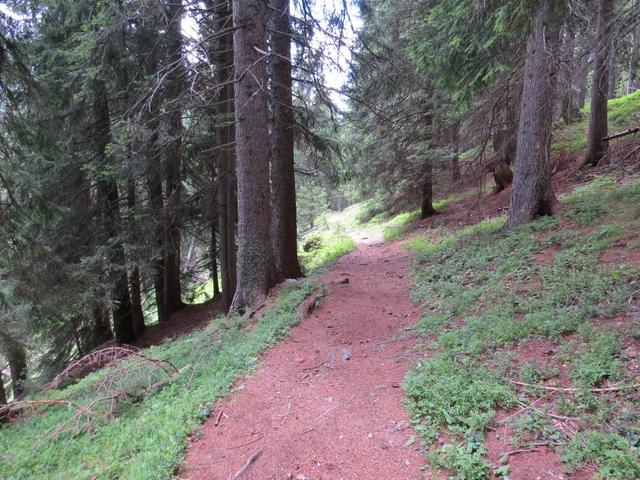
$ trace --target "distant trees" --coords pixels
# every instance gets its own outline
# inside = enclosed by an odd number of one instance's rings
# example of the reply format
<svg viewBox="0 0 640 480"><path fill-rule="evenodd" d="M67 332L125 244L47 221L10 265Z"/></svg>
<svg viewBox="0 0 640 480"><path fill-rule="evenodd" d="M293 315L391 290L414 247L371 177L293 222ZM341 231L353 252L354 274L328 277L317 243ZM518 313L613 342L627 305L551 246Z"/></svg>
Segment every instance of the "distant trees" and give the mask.
<svg viewBox="0 0 640 480"><path fill-rule="evenodd" d="M478 147L466 169L482 177L490 171L496 179L496 193L505 189L513 182L508 220L509 229L553 212L554 198L551 181L551 123L560 117L568 124L580 116L590 87L589 74L592 69L589 147L586 161L594 166L604 156L607 144L607 99L618 93L626 75L627 91L637 76L637 49L638 1L632 0L618 1L606 0L565 2L530 2L522 0L475 2L471 0L405 1L370 0L360 3L365 25L359 36L360 42L354 73L352 100L357 123L365 133L368 125L360 120L368 118L371 124L394 126L378 134L363 135L358 142L366 147L355 150L370 170L378 151L386 160L376 187L387 187L378 195L393 199L413 195L413 205L420 206L430 190L426 182L421 189L424 195L416 195L409 186L418 177L408 169L401 170L392 187L385 185L387 179L396 179L392 173L407 159L406 140L418 123L419 115L410 110L415 106L433 117L433 128L422 123L419 134L430 141L424 156L439 159L432 163L434 189L445 187L455 177L450 170L455 167L456 151ZM433 87L432 91L401 67L404 61L413 66ZM444 143L438 131L459 123L460 142L452 135ZM438 92L426 107L415 100L419 90ZM403 97L411 107L396 100L394 88L409 78L413 79L402 86ZM381 74L377 83L371 82L370 65L376 65ZM402 27L402 36L389 27L391 18ZM392 137L404 137L404 142L393 143ZM428 215L428 201L422 213ZM450 165L449 171L439 167L446 164Z"/></svg>
<svg viewBox="0 0 640 480"><path fill-rule="evenodd" d="M173 314L194 300L195 285L207 274L223 308L238 310L255 307L277 280L302 276L297 256L296 198L294 168L294 139L297 129L292 71L296 62L308 62L310 53L300 53L292 60L292 36L302 45L312 30L295 33L288 1L259 2L215 0L190 5L180 0L99 2L81 1L43 2L32 0L12 6L25 17L15 22L2 15L0 101L16 105L0 119L2 176L0 183L0 252L0 295L7 300L1 305L0 316L11 320L11 338L27 339L21 344L28 360L32 341L36 337L43 354L30 376L48 377L75 356L83 355L107 341L135 343L149 323L171 321ZM199 30L195 37L185 36L182 23L187 13ZM9 357L8 342L0 343L0 354ZM307 127L304 133L313 139L313 127ZM23 367L19 368L20 383L26 378ZM302 90L299 99L311 92Z"/></svg>

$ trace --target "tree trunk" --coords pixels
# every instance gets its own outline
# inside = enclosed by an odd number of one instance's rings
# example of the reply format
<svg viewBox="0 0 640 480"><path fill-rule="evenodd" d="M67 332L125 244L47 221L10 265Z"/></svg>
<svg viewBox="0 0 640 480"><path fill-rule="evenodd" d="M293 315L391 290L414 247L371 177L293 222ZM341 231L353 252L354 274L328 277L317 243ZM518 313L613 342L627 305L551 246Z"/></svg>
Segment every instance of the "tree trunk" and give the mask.
<svg viewBox="0 0 640 480"><path fill-rule="evenodd" d="M109 311L106 305L100 301L96 301L92 308L93 324L92 334L88 344L85 346L85 350L90 351L102 344L113 339L113 334L111 330Z"/></svg>
<svg viewBox="0 0 640 480"><path fill-rule="evenodd" d="M266 51L267 47L266 36L267 2L256 0L233 0L235 85L236 141L238 196L238 241L237 286L231 308L232 312L258 306L265 298L269 290L274 284L274 262L272 253L268 147L269 143L268 120Z"/></svg>
<svg viewBox="0 0 640 480"><path fill-rule="evenodd" d="M211 227L211 243L210 248L211 270L211 275L213 286L213 293L214 297L220 294L219 276L218 267L218 253L217 230L217 216L212 220Z"/></svg>
<svg viewBox="0 0 640 480"><path fill-rule="evenodd" d="M8 404L7 403L7 397L4 382L4 376L1 370L2 366L0 366L0 406ZM3 420L1 419L0 419L1 422Z"/></svg>
<svg viewBox="0 0 640 480"><path fill-rule="evenodd" d="M140 271L137 265L131 270L130 285L131 301L134 331L137 338L142 334L146 327L144 319L144 314L142 308ZM136 204L136 189L134 177L129 177L127 182L127 204L129 211L129 219L132 224L135 220Z"/></svg>
<svg viewBox="0 0 640 480"><path fill-rule="evenodd" d="M618 50L618 46L613 42L610 48L609 61L609 82L607 95L608 99L616 98L617 88L619 81L620 71L619 67ZM613 39L614 35L612 31L611 36Z"/></svg>
<svg viewBox="0 0 640 480"><path fill-rule="evenodd" d="M213 31L218 32L229 32L218 37L212 48L212 59L217 77L221 83L216 101L215 115L217 124L215 126L217 149L218 153L216 162L218 226L219 262L223 301L225 309L230 308L236 288L236 236L237 210L235 156L235 125L233 79L233 53L234 49L232 28L233 22L231 0L210 0L206 3L213 14Z"/></svg>
<svg viewBox="0 0 640 480"><path fill-rule="evenodd" d="M586 55L584 55L576 76L576 94L574 98L573 108L576 114L585 106L588 88L588 79L590 67L590 63Z"/></svg>
<svg viewBox="0 0 640 480"><path fill-rule="evenodd" d="M461 180L461 174L459 161L460 135L460 123L458 122L451 128L451 135L450 142L453 149L453 155L450 162L450 167L451 177L453 184Z"/></svg>
<svg viewBox="0 0 640 480"><path fill-rule="evenodd" d="M271 0L272 12L270 42L271 47L270 66L271 79L270 84L270 102L271 122L270 148L272 216L272 241L277 280L302 277L297 252L297 223L296 194L294 168L294 119L292 98L290 0Z"/></svg>
<svg viewBox="0 0 640 480"><path fill-rule="evenodd" d="M572 28L569 25L564 39L563 58L560 75L559 88L562 93L561 102L560 115L566 125L572 123L574 108L574 91L573 78L575 67L575 35Z"/></svg>
<svg viewBox="0 0 640 480"><path fill-rule="evenodd" d="M160 125L160 112L158 95L152 94L141 102L137 113L142 132L139 149L144 157L144 165L147 195L147 207L151 222L151 237L152 255L151 264L153 272L153 283L158 321L163 324L168 318L165 307L164 294L164 260L165 256L164 239L165 222L164 217L164 203L162 183L161 150L158 144ZM138 31L136 52L139 53L139 61L144 67L144 74L152 79L158 72L159 64L156 32L148 28Z"/></svg>
<svg viewBox="0 0 640 480"><path fill-rule="evenodd" d="M566 3L555 0L543 0L536 12L533 23L533 30L528 39L524 71L523 89L521 99L521 109L516 152L515 173L508 217L508 227L512 228L531 221L538 216L552 214L554 199L551 183L550 149L555 91L557 80L557 65L553 58L558 49L560 28L563 19Z"/></svg>
<svg viewBox="0 0 640 480"><path fill-rule="evenodd" d="M609 75L612 22L614 0L600 0L598 16L598 42L592 84L592 92L590 116L589 120L588 143L585 164L591 166L597 165L607 153L608 143L602 139L608 135L608 101Z"/></svg>
<svg viewBox="0 0 640 480"><path fill-rule="evenodd" d="M180 210L182 190L181 179L181 156L183 128L182 121L182 110L179 99L182 94L182 84L184 77L181 24L183 12L182 0L167 0L167 55L168 63L164 67L168 70L165 96L168 143L165 150L166 174L166 197L165 214L166 226L165 230L164 285L164 292L165 312L168 317L184 307L181 296L181 214Z"/></svg>
<svg viewBox="0 0 640 480"><path fill-rule="evenodd" d="M11 382L13 394L13 400L15 401L23 397L26 391L27 367L27 359L24 347L13 338L7 335L3 334L2 339L7 360L9 364L11 378Z"/></svg>
<svg viewBox="0 0 640 480"><path fill-rule="evenodd" d="M94 85L94 99L93 107L95 119L94 140L94 152L96 161L102 172L97 184L98 192L102 207L102 214L101 218L103 234L102 243L107 246L109 264L109 284L111 288L111 298L113 314L114 329L116 340L120 343L129 343L135 341L135 335L128 279L125 264L125 255L119 234L121 220L119 206L119 196L117 183L112 177L108 170L107 147L111 141L110 118L105 83L101 80L95 80Z"/></svg>
<svg viewBox="0 0 640 480"><path fill-rule="evenodd" d="M424 219L435 214L436 212L433 206L433 167L430 159L426 159L424 167L424 177L422 186L421 213L421 219Z"/></svg>
<svg viewBox="0 0 640 480"><path fill-rule="evenodd" d="M631 41L631 45L629 55L629 64L628 81L626 91L627 95L633 93L637 88L638 55L638 28L635 28L632 32ZM636 7L640 3L636 2Z"/></svg>

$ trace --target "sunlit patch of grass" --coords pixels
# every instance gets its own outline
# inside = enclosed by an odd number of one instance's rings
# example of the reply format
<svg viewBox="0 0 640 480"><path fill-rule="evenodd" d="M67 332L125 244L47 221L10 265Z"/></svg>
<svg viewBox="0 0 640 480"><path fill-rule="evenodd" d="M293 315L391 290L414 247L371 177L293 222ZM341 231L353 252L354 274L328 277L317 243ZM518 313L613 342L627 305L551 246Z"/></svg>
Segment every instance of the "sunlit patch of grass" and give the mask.
<svg viewBox="0 0 640 480"><path fill-rule="evenodd" d="M384 240L387 241L402 237L407 231L412 223L419 219L421 213L419 209L399 214L384 222L377 221L381 224ZM475 191L471 191L463 193L451 195L445 198L434 201L433 206L436 211L437 212L443 209L450 204L468 197L474 195Z"/></svg>
<svg viewBox="0 0 640 480"><path fill-rule="evenodd" d="M552 151L557 152L579 153L585 150L587 146L587 136L589 117L589 106L587 106L580 111L580 118L570 125L554 133ZM633 117L640 114L640 90L629 95L614 99L609 100L608 105L609 110L608 115L610 130L623 130L637 123L637 118Z"/></svg>
<svg viewBox="0 0 640 480"><path fill-rule="evenodd" d="M307 252L302 249L299 253L299 258L303 268L306 273L312 273L331 264L343 255L351 252L356 248L356 244L353 238L342 232L324 232L313 237L318 240Z"/></svg>

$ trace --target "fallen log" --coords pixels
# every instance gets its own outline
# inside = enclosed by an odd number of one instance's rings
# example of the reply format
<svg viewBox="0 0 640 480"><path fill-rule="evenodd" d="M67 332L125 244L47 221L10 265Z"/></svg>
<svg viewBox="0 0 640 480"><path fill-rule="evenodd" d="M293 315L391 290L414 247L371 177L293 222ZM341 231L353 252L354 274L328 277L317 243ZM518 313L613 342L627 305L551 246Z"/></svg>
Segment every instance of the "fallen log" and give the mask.
<svg viewBox="0 0 640 480"><path fill-rule="evenodd" d="M631 128L621 132L616 133L606 137L603 137L602 141L608 141L628 135L635 133L639 131L640 131L640 126L632 128Z"/></svg>

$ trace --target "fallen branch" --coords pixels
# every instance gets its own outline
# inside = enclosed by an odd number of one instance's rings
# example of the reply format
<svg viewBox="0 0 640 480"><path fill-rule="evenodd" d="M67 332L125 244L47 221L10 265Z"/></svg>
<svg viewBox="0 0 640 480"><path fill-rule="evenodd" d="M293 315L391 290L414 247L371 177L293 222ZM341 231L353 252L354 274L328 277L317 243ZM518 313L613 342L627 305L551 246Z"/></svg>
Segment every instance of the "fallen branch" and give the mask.
<svg viewBox="0 0 640 480"><path fill-rule="evenodd" d="M632 128L625 130L626 131L616 133L609 136L605 137L602 138L603 141L608 141L628 135L635 133L639 131L640 131L640 126Z"/></svg>
<svg viewBox="0 0 640 480"><path fill-rule="evenodd" d="M255 443L264 438L264 435L260 435L259 437L249 442L243 444L231 446L232 447L227 447L227 450L235 449L244 447L252 444Z"/></svg>
<svg viewBox="0 0 640 480"><path fill-rule="evenodd" d="M536 452L540 450L537 448L531 448L529 449L518 449L503 453L500 457L500 462L502 463L506 463L508 459L509 456L521 453Z"/></svg>
<svg viewBox="0 0 640 480"><path fill-rule="evenodd" d="M218 427L222 416L223 414L223 410L220 410L220 411L215 421L214 426Z"/></svg>
<svg viewBox="0 0 640 480"><path fill-rule="evenodd" d="M550 391L573 392L577 392L586 391L594 393L601 393L623 391L627 390L640 389L640 383L630 385L626 385L615 387L596 388L588 389L571 388L553 387L541 385L537 385L511 380L512 383L519 386L527 387L538 388Z"/></svg>
<svg viewBox="0 0 640 480"><path fill-rule="evenodd" d="M302 302L298 308L298 319L303 320L315 310L317 303L323 296L323 292L315 292L308 297Z"/></svg>

